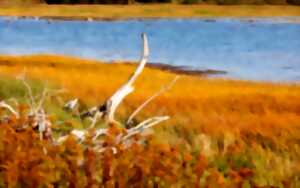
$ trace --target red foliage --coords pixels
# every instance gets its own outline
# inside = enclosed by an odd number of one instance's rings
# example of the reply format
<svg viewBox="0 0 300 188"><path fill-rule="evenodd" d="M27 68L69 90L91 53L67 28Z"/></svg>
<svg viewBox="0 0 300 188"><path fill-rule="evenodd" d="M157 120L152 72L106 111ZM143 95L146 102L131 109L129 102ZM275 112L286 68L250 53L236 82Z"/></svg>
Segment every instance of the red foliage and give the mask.
<svg viewBox="0 0 300 188"><path fill-rule="evenodd" d="M7 121L0 124L0 179L3 179L2 185L6 187L55 187L59 186L72 187L95 187L101 185L108 187L141 187L177 184L187 175L188 168L192 168L195 173L200 177L205 169L206 165L205 159L202 155L195 164L194 156L186 151L181 151L167 144L161 144L157 143L151 138L143 138L138 135L132 139L130 145L126 145L126 143L115 143L115 137L124 130L115 126L109 128L109 134L102 139L105 150L101 150L95 149L93 142L87 140L83 143L79 143L74 136L69 136L65 142L59 144L47 139L41 141L38 133L34 128L29 126L21 129L19 125L30 122L31 119L10 117ZM196 183L193 179L190 183Z"/></svg>

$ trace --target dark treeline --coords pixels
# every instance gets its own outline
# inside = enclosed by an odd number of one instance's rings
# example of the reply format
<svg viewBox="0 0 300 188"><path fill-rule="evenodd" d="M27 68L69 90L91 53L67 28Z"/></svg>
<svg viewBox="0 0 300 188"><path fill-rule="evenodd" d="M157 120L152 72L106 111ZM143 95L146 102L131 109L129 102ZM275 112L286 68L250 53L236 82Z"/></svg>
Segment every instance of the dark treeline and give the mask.
<svg viewBox="0 0 300 188"><path fill-rule="evenodd" d="M205 3L212 4L228 5L241 4L289 4L300 5L300 0L44 0L46 3L51 4L132 4L136 2L145 3L170 3L191 4L198 4L202 3L207 4Z"/></svg>
<svg viewBox="0 0 300 188"><path fill-rule="evenodd" d="M46 3L51 4L130 4L130 0L45 0Z"/></svg>

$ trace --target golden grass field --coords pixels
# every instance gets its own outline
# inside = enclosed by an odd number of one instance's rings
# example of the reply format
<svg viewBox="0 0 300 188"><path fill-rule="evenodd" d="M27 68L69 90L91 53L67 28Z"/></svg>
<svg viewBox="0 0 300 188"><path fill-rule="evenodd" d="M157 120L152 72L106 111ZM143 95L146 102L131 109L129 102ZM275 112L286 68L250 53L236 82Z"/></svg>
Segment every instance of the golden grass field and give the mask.
<svg viewBox="0 0 300 188"><path fill-rule="evenodd" d="M300 163L299 159L300 155L300 84L256 82L210 78L203 76L196 76L180 75L179 79L172 88L158 97L147 106L137 117L138 122L148 117L159 115L170 115L171 119L157 126L155 130L155 136L160 146L155 146L151 149L139 154L149 160L160 160L161 156L157 154L157 150L162 150L170 151L162 143L178 146L178 150L183 152L185 160L190 161L191 165L199 164L200 175L205 184L215 187L226 187L230 188L246 186L257 187L265 187L289 185L289 187L298 187L299 183ZM127 64L117 63L109 64L97 61L85 60L76 58L50 55L35 55L31 56L0 56L0 79L15 78L25 72L28 78L32 80L38 80L66 90L65 98L79 97L81 103L90 106L100 104L125 82L135 68L134 64ZM135 91L127 97L117 112L117 119L123 121L144 101L163 87L171 82L177 75L173 73L151 68L146 68L138 79L136 84ZM175 180L179 187L195 180L193 173L189 166L182 167L180 163L170 163L181 171ZM122 167L124 159L129 167L131 163L153 165L153 163L142 163L131 154L125 153L118 159ZM170 153L164 157L170 160L178 155ZM7 170L13 178L17 172L13 170ZM25 157L20 159L25 164L30 164ZM8 83L5 87L10 87L14 91L13 84ZM0 85L0 91L8 89ZM127 171L131 173L132 169L128 167ZM141 150L132 149L133 153ZM170 172L167 168L162 173ZM23 179L32 177L28 174ZM38 181L45 182L41 177ZM76 147L72 143L69 147ZM58 161L57 166L63 163ZM17 92L12 92L11 97ZM18 178L13 181L18 183ZM185 155L184 151L190 153ZM205 163L202 159L208 160ZM195 163L198 159L201 162Z"/></svg>
<svg viewBox="0 0 300 188"><path fill-rule="evenodd" d="M255 82L215 79L211 79L204 77L182 75L171 90L160 96L149 105L140 116L140 119L153 114L161 115L165 114L169 115L173 118L168 124L178 124L183 126L187 126L191 129L199 129L205 132L216 133L223 130L228 130L238 132L245 130L255 132L278 139L280 137L273 137L283 134L299 135L300 127L300 86L296 84L263 83ZM61 87L67 89L70 95L78 97L87 104L101 103L115 91L129 76L133 71L136 66L121 64L108 64L100 62L83 60L69 57L41 55L35 56L24 56L18 57L0 56L0 72L3 76L6 74L15 76L22 73L25 67L28 76L33 79L41 79L56 83ZM176 75L172 73L154 69L146 68L136 84L136 91L127 98L119 111L120 118L125 117L149 97L173 80Z"/></svg>
<svg viewBox="0 0 300 188"><path fill-rule="evenodd" d="M0 16L35 16L53 18L85 19L87 18L104 19L119 19L142 18L175 18L180 17L184 18L211 17L247 17L251 16L260 17L285 16L300 16L300 6L290 6L286 5L282 6L276 5L240 5L230 6L208 5L185 5L163 4L153 4L151 5L44 5L10 6L0 6Z"/></svg>

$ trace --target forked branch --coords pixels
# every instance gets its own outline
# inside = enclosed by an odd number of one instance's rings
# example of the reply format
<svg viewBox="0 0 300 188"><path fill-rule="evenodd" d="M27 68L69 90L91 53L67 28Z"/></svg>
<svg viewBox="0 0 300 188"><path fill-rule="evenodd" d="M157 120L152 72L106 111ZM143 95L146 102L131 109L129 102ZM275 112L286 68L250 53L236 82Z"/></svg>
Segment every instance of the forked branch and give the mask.
<svg viewBox="0 0 300 188"><path fill-rule="evenodd" d="M98 112L97 115L98 117L99 115L108 123L113 123L118 122L114 119L114 115L117 108L127 95L131 93L134 89L134 88L133 84L144 68L144 67L147 62L149 54L148 42L146 34L142 34L143 43L143 47L142 54L139 64L135 72L130 77L128 81L122 86L102 105L96 108L95 107L91 109L87 112L82 115L83 117L88 116L95 116L96 112Z"/></svg>
<svg viewBox="0 0 300 188"><path fill-rule="evenodd" d="M133 91L134 89L133 83L141 73L144 68L145 64L146 64L148 59L149 53L148 43L146 34L142 34L143 42L143 50L140 62L138 67L131 77L129 79L120 89L116 91L106 103L107 105L106 113L107 117L106 117L108 122L114 122L114 114L116 110L119 105L127 95Z"/></svg>
<svg viewBox="0 0 300 188"><path fill-rule="evenodd" d="M132 113L128 119L126 123L126 125L130 125L131 124L134 117L144 108L153 100L164 92L170 89L175 83L179 78L179 76L177 76L166 86L164 86L157 92L149 98Z"/></svg>
<svg viewBox="0 0 300 188"><path fill-rule="evenodd" d="M15 110L14 109L14 108L5 102L3 101L1 101L0 104L0 108L2 108L6 109L18 118L19 117L19 113Z"/></svg>

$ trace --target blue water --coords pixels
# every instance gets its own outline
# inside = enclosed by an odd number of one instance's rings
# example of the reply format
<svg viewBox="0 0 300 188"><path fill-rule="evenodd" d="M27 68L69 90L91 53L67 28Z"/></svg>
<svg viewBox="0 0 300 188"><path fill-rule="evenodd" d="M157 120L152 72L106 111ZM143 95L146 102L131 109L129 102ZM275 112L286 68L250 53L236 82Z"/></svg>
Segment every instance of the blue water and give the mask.
<svg viewBox="0 0 300 188"><path fill-rule="evenodd" d="M185 20L181 19L175 20L133 20L108 22L104 21L91 22L77 21L52 21L28 19L15 19L4 17L0 19L0 54L36 54L40 53L70 55L92 59L96 59L109 61L114 60L136 60L140 57L141 42L140 33L146 32L149 38L150 52L150 61L188 67L195 69L213 69L227 71L226 77L250 80L279 81L300 81L300 23L286 22L285 18L269 19L258 19L254 21L233 19L218 19L214 20L196 19Z"/></svg>

